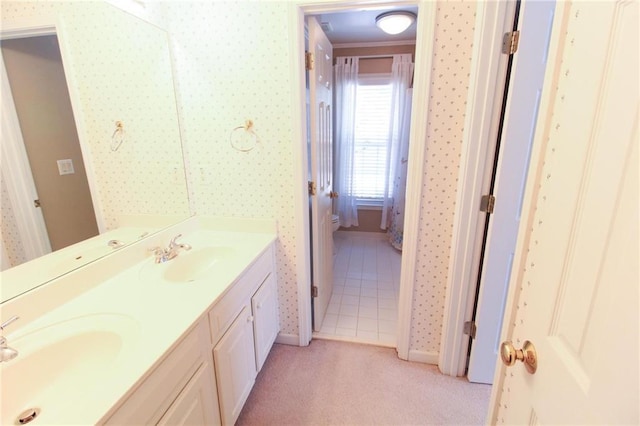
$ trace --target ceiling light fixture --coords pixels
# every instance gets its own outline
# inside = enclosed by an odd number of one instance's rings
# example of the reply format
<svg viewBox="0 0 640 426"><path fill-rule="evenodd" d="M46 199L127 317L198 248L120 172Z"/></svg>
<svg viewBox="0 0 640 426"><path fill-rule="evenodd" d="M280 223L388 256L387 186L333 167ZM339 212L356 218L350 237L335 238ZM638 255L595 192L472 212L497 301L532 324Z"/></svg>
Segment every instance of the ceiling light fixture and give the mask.
<svg viewBox="0 0 640 426"><path fill-rule="evenodd" d="M392 11L381 14L376 17L376 25L385 32L392 35L399 34L406 30L416 19L416 15L413 13L405 11Z"/></svg>

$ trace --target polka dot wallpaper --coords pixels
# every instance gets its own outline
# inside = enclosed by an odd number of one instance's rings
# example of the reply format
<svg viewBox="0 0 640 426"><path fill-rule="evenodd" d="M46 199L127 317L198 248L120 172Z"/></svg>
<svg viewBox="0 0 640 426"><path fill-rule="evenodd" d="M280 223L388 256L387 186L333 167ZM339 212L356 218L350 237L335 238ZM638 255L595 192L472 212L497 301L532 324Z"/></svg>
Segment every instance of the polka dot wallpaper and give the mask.
<svg viewBox="0 0 640 426"><path fill-rule="evenodd" d="M301 106L292 104L291 96L288 3L275 1L203 2L169 2L159 4L170 39L174 65L177 100L190 190L190 206L193 213L245 217L275 218L278 222L278 262L281 333L298 334L297 288L296 253L302 237L295 233L294 191L305 182L294 182L293 143L302 143L292 139L291 116ZM425 144L426 164L423 180L419 244L410 350L438 353L439 349L453 222L474 27L475 5L471 2L438 2L433 78L429 103L424 110L428 113L429 130ZM161 151L151 159L136 151L137 145L133 142L126 152L137 159L138 175L111 177L120 181L134 179L146 185L152 184L147 180L164 176L173 154ZM97 148L99 135L109 132L118 114L103 104L103 99L111 100L114 95L104 89L90 113L97 125L91 134ZM252 120L260 142L254 150L240 153L231 147L230 132L248 119ZM139 118L155 123L169 115L157 115L155 108L140 112ZM84 69L98 85L101 65L88 63ZM134 208L146 209L146 203L123 194L123 201ZM159 133L151 132L160 151L164 150L165 140ZM76 40L78 49L90 50L88 41ZM105 173L113 166L111 162L97 166ZM90 23L76 22L77 26L88 32ZM137 101L120 94L123 104ZM116 194L106 194L105 199L114 200ZM152 52L144 52L143 57L152 56ZM8 9L3 1L3 14ZM160 89L150 84L149 90ZM151 11L157 19L157 9Z"/></svg>
<svg viewBox="0 0 640 426"><path fill-rule="evenodd" d="M131 214L167 214L188 216L189 210L174 89L168 40L166 32L104 2L6 2L2 1L2 19L19 20L32 17L44 17L55 23L58 18L68 54L64 59L65 72L76 90L78 104L74 105L76 118L82 119L78 130L84 138L88 150L85 154L93 171L96 186L93 195L97 200L108 230L117 227L119 216ZM115 150L113 136L116 129L116 121L122 121L125 134L122 144ZM10 205L3 203L3 211Z"/></svg>
<svg viewBox="0 0 640 426"><path fill-rule="evenodd" d="M470 2L438 2L432 74L428 111L428 124L423 182L418 244L411 332L410 350L439 353L450 251L452 242L456 193L467 100L475 17L475 4Z"/></svg>
<svg viewBox="0 0 640 426"><path fill-rule="evenodd" d="M181 118L189 165L188 172L191 187L192 207L199 214L277 219L279 237L277 249L281 333L298 334L296 253L300 238L295 234L294 196L295 184L291 115L292 111L289 68L288 5L283 2L167 2L166 17L172 37ZM236 151L231 145L231 130L244 125L246 120L252 120L259 143L249 152Z"/></svg>
<svg viewBox="0 0 640 426"><path fill-rule="evenodd" d="M0 181L1 196L0 201L2 208L0 218L0 228L3 247L9 261L9 265L14 266L22 263L27 260L20 238L14 210L10 208L10 199L3 177Z"/></svg>
<svg viewBox="0 0 640 426"><path fill-rule="evenodd" d="M168 40L165 32L111 6L104 4L81 3L74 6L74 14L63 20L65 32L69 34L68 47L73 52L66 64L69 72L77 77L77 87L86 129L99 195L108 229L117 226L119 216L130 214L164 214L188 216L189 212L180 136ZM113 138L117 121L123 122L124 138L121 144Z"/></svg>

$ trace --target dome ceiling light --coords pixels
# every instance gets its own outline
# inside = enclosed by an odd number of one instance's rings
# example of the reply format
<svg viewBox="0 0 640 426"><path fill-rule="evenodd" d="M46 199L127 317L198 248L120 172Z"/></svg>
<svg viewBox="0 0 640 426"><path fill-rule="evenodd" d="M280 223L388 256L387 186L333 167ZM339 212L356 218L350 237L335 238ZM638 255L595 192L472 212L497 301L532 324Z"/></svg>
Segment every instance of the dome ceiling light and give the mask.
<svg viewBox="0 0 640 426"><path fill-rule="evenodd" d="M416 19L416 15L413 13L405 11L392 11L381 14L376 17L376 26L377 26L386 33L392 35L399 34L406 30Z"/></svg>

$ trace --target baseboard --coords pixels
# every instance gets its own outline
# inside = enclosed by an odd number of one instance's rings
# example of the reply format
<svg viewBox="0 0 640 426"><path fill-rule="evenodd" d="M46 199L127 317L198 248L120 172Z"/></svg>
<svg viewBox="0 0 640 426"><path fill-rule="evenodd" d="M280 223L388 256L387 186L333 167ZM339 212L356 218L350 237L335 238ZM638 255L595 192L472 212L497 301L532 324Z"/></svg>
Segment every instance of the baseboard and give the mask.
<svg viewBox="0 0 640 426"><path fill-rule="evenodd" d="M439 354L436 352L429 352L413 350L410 350L408 359L409 361L418 362L429 364L437 365L439 360Z"/></svg>
<svg viewBox="0 0 640 426"><path fill-rule="evenodd" d="M275 341L276 343L289 345L296 346L300 346L300 339L299 335L295 334L287 334L279 333Z"/></svg>

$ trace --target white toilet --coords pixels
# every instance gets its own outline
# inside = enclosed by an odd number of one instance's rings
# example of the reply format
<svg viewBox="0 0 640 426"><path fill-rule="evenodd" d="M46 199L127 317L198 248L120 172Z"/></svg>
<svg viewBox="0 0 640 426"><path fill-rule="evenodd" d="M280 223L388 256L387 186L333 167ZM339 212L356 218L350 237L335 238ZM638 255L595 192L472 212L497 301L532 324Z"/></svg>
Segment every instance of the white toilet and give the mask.
<svg viewBox="0 0 640 426"><path fill-rule="evenodd" d="M332 216L332 224L333 232L337 231L339 229L340 225L339 216L335 214L333 215Z"/></svg>

